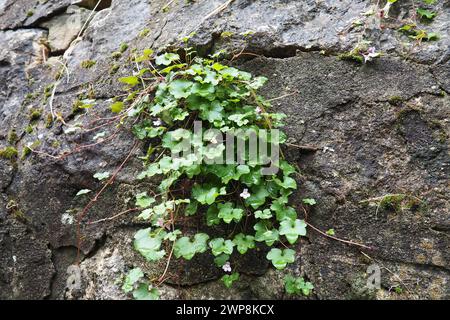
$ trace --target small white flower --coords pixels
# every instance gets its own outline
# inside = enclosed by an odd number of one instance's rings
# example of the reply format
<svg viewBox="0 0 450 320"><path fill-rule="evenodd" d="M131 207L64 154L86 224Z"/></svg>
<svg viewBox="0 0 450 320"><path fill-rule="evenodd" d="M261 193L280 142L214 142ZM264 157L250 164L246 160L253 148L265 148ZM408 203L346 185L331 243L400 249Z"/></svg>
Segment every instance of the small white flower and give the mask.
<svg viewBox="0 0 450 320"><path fill-rule="evenodd" d="M158 127L162 125L162 121L160 119L156 119L158 120L153 121L153 125L156 127Z"/></svg>
<svg viewBox="0 0 450 320"><path fill-rule="evenodd" d="M260 107L256 107L255 110L256 113L259 114L263 111L262 110Z"/></svg>
<svg viewBox="0 0 450 320"><path fill-rule="evenodd" d="M241 197L244 199L246 199L250 197L251 195L248 191L248 190L246 187L244 190L243 188L243 192L240 194L240 198Z"/></svg>
<svg viewBox="0 0 450 320"><path fill-rule="evenodd" d="M61 217L61 223L65 225L69 225L73 224L74 220L73 216L70 214L66 212L67 213L64 213Z"/></svg>
<svg viewBox="0 0 450 320"><path fill-rule="evenodd" d="M214 136L210 141L211 143L216 144L219 142L217 140Z"/></svg>
<svg viewBox="0 0 450 320"><path fill-rule="evenodd" d="M222 269L226 272L230 272L232 271L231 267L230 262L226 262L222 267Z"/></svg>
<svg viewBox="0 0 450 320"><path fill-rule="evenodd" d="M380 57L380 53L375 51L377 50L373 47L370 47L367 51L366 53L363 53L364 61L366 64L368 61L372 61L374 57L375 58Z"/></svg>

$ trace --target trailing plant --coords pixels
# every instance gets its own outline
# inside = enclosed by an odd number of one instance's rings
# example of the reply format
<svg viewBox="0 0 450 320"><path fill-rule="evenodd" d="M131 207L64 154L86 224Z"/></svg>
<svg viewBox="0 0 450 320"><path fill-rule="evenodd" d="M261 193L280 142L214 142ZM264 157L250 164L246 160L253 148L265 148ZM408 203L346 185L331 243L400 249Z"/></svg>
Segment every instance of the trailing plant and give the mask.
<svg viewBox="0 0 450 320"><path fill-rule="evenodd" d="M314 288L313 284L311 282L305 281L303 277L295 277L291 275L286 275L284 279L285 285L285 290L288 294L295 295L300 295L309 296L311 292Z"/></svg>
<svg viewBox="0 0 450 320"><path fill-rule="evenodd" d="M134 59L138 69L134 74L119 79L129 91L128 97L113 102L110 110L134 122L133 131L138 139L146 141L148 146L147 154L143 157L144 169L136 178L144 180L160 181L158 194L151 191L136 194L136 206L141 209L137 219L148 222L148 227L138 231L134 238L134 248L149 262L168 258L167 265L172 257L190 260L198 254L209 252L215 256L215 263L226 272L222 280L227 287L239 278L239 273L233 272L230 263L232 254L245 254L258 244L269 247L267 257L278 270L295 261L295 251L284 247L297 243L300 236L306 236L306 223L298 218L296 210L289 205L289 197L298 187L293 176L297 170L284 159L271 163L276 170L272 174L264 175L262 170L268 161L263 157L252 158L249 152L250 140L248 135L236 135L237 139L246 146L244 154L238 154L236 145L232 151L235 156L239 156L241 161L233 164L218 164L216 160L225 158L225 144L217 133L252 132L259 134L267 129L268 135L262 135L264 144L270 149L285 142L287 136L283 133L276 135L273 130L282 127L284 114L270 112L270 103L257 93L267 80L210 59L197 57L189 50L181 52L168 52L155 56L152 50L148 49ZM211 230L221 224L233 231L225 237L214 237L210 231L193 233L183 231L181 221L200 217ZM191 147L196 151L183 157L171 157L170 152L187 152ZM199 132L195 130L194 121L201 121L204 129ZM107 173L98 173L96 179L108 178Z"/></svg>

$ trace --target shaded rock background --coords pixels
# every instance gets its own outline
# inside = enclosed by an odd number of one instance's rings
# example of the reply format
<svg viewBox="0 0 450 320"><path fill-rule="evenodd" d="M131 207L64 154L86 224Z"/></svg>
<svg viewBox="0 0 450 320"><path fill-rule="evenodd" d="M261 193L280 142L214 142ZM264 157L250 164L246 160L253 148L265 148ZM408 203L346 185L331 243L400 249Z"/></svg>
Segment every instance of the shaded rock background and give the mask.
<svg viewBox="0 0 450 320"><path fill-rule="evenodd" d="M288 113L286 130L292 144L318 146L316 153L292 148L284 150L287 157L301 168L300 187L293 203L301 211L300 198L313 197L318 203L309 214L308 221L322 230L335 229L337 236L366 244L375 249L367 251L325 238L312 230L297 246L298 259L286 272L304 276L315 285L313 299L343 299L358 298L403 299L408 298L449 299L450 161L449 151L450 91L450 1L438 1L438 16L425 27L440 34L440 41L417 44L394 31L395 23L380 30L381 22L377 17L364 18L361 14L371 9L377 1L361 0L332 1L236 0L216 15L209 16L224 0L177 1L166 7L167 1L103 1L93 13L96 1L55 1L0 0L0 148L15 147L19 155L12 159L0 158L0 299L126 299L120 288L122 276L133 266L141 266L150 277L159 277L165 266L148 264L132 249L131 240L139 225L132 221L133 213L110 221L89 224L129 208L135 193L153 186L136 183L133 177L142 169L140 161L133 157L84 219L79 280L72 266L77 258L76 218L90 197L74 197L80 189L98 190L102 185L91 176L98 171L115 171L135 144L131 133L108 126L94 132L65 134L69 126L81 123L90 126L95 119L110 116L109 100L123 91L114 79L132 72L125 65L134 48L162 50L165 46L180 46L180 38L195 32L189 43L203 56L225 48L229 53L250 52L257 55L241 56L233 62L241 68L270 79L262 94L273 100L274 109ZM283 289L283 274L270 269L261 247L245 260L237 260L236 268L243 274L241 281L229 291L218 280L220 273L206 254L188 263L176 261L169 271L170 278L161 289L163 298L261 298L288 299ZM352 49L363 36L386 55L366 66L338 60L337 55ZM422 200L402 210L369 206L365 200L392 193L410 195ZM92 142L99 131L106 131L111 140L58 160L36 153L27 154L27 147L54 155ZM381 290L367 290L367 267L374 263L381 267ZM73 107L78 99L93 98L98 104L81 118ZM412 3L404 1L390 13L395 18L407 17ZM50 108L63 117L68 126L51 121ZM355 19L367 19L367 28L350 27ZM140 157L146 151L141 145L133 154ZM89 20L86 30L77 38L83 24ZM55 88L55 80L62 72L64 76ZM94 64L89 68L81 67L86 60Z"/></svg>

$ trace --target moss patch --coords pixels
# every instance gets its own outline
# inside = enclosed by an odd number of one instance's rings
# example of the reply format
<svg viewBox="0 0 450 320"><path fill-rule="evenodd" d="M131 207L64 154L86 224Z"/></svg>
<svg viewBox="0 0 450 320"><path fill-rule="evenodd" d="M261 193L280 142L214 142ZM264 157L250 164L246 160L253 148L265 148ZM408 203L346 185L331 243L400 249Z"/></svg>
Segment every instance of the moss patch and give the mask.
<svg viewBox="0 0 450 320"><path fill-rule="evenodd" d="M13 147L10 146L0 150L0 157L6 159L12 159L16 157L17 157L18 153L17 149Z"/></svg>

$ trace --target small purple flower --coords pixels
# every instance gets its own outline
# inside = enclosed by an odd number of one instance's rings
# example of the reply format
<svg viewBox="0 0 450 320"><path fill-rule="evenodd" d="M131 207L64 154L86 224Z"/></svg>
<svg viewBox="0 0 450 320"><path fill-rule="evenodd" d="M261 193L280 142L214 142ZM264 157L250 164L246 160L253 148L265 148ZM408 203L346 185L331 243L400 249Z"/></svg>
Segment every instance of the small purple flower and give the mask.
<svg viewBox="0 0 450 320"><path fill-rule="evenodd" d="M156 225L162 228L163 226L164 228L164 219L160 218L159 218L156 223Z"/></svg>
<svg viewBox="0 0 450 320"><path fill-rule="evenodd" d="M241 197L244 199L246 199L250 197L251 195L248 191L248 190L246 187L244 190L243 188L243 192L240 194L240 198Z"/></svg>
<svg viewBox="0 0 450 320"><path fill-rule="evenodd" d="M230 262L227 261L222 267L222 269L226 272L231 272L232 270L230 263Z"/></svg>
<svg viewBox="0 0 450 320"><path fill-rule="evenodd" d="M371 47L364 53L362 53L362 54L364 58L364 62L366 63L373 60L373 58L376 58L380 56L380 53L378 52L376 52L376 48L375 47Z"/></svg>
<svg viewBox="0 0 450 320"><path fill-rule="evenodd" d="M261 114L262 110L260 107L256 107L255 110L255 111L257 114Z"/></svg>

